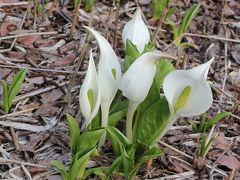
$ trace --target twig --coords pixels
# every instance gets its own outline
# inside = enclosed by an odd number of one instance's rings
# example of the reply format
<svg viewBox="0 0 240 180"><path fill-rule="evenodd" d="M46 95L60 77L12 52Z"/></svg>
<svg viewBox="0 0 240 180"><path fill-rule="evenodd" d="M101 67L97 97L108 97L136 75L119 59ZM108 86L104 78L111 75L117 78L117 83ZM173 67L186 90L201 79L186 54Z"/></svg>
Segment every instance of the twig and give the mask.
<svg viewBox="0 0 240 180"><path fill-rule="evenodd" d="M118 1L117 0L116 5L117 9L115 21L115 24L114 37L113 47L116 52L117 49L117 42L118 28L119 20L119 16L120 2Z"/></svg>
<svg viewBox="0 0 240 180"><path fill-rule="evenodd" d="M12 138L16 151L19 151L20 147L19 149L18 138L18 137L15 131L14 132L14 128L10 127L10 131Z"/></svg>
<svg viewBox="0 0 240 180"><path fill-rule="evenodd" d="M155 43L157 38L158 33L159 33L163 23L167 14L168 10L169 9L165 9L163 12L163 13L160 19L159 20L158 25L155 31L152 39L153 43Z"/></svg>
<svg viewBox="0 0 240 180"><path fill-rule="evenodd" d="M14 102L17 102L26 98L32 97L43 93L47 92L56 88L57 88L57 86L49 86L51 87L41 88L43 89L38 89L26 94L18 96L14 99ZM63 86L65 85L70 82L68 80L67 82L63 82L59 84L58 84L58 88L59 86Z"/></svg>
<svg viewBox="0 0 240 180"><path fill-rule="evenodd" d="M0 65L0 67L6 68L19 69L26 69L35 71L46 72L58 73L63 74L71 74L75 73L78 75L80 75L80 76L85 74L85 72L83 71L78 71L77 74L75 71L71 71L57 70L50 69L36 68L29 67L17 66L4 65Z"/></svg>
<svg viewBox="0 0 240 180"><path fill-rule="evenodd" d="M54 31L50 32L39 32L27 33L19 34L8 36L0 37L0 40L3 40L8 39L21 37L25 36L40 35L51 35L58 34L58 32Z"/></svg>
<svg viewBox="0 0 240 180"><path fill-rule="evenodd" d="M164 146L182 155L192 160L193 160L193 157L175 148L169 145L162 141L159 141L159 144ZM210 169L214 169L214 171L215 171L226 177L228 177L228 175L224 172L209 165L205 165L208 166L206 167Z"/></svg>
<svg viewBox="0 0 240 180"><path fill-rule="evenodd" d="M29 166L38 167L45 168L49 168L46 166L36 164L34 164L27 162L20 161L9 159L5 159L0 157L0 164L21 164Z"/></svg>
<svg viewBox="0 0 240 180"><path fill-rule="evenodd" d="M0 3L0 8L6 6L14 6L12 7L17 6L24 6L28 4L28 2L11 2L13 3L9 2L7 3Z"/></svg>
<svg viewBox="0 0 240 180"><path fill-rule="evenodd" d="M5 119L3 118L9 117L21 115L32 111L38 108L39 106L36 107L27 109L24 110L11 113L0 116L0 119Z"/></svg>
<svg viewBox="0 0 240 180"><path fill-rule="evenodd" d="M81 0L76 1L78 2L74 12L74 17L72 23L71 29L70 30L70 34L72 34L75 28L77 21L79 11L81 3Z"/></svg>

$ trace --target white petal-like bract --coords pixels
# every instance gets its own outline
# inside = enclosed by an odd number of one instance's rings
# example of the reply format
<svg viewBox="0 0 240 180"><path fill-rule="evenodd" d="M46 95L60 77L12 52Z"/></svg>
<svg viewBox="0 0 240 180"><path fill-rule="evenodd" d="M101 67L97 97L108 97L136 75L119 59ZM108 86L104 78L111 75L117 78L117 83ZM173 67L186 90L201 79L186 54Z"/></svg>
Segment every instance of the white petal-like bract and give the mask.
<svg viewBox="0 0 240 180"><path fill-rule="evenodd" d="M122 78L119 89L122 91L123 96L127 97L132 103L136 104L140 104L146 97L149 91L154 79L156 71L156 67L155 62L159 59L168 56L164 56L164 54L153 52L147 52L137 58L129 68L122 77Z"/></svg>
<svg viewBox="0 0 240 180"><path fill-rule="evenodd" d="M91 28L84 26L84 28L85 28L93 34L97 41L100 49L100 57L98 67L98 78L101 91L101 101L110 106L111 103L117 91L121 77L121 67L117 57L114 51L108 41L101 35L96 31Z"/></svg>
<svg viewBox="0 0 240 180"><path fill-rule="evenodd" d="M165 78L163 84L163 90L169 104L169 107L172 113L179 117L186 117L199 115L203 113L208 110L211 106L213 101L212 92L210 86L206 80L209 69L213 59L203 64L193 68L189 70L176 70L169 73ZM181 98L186 100L183 103L182 101L183 107L179 108L175 113L175 108L176 104L181 102L177 102L182 93L188 86L190 89L188 96L189 97L185 97Z"/></svg>
<svg viewBox="0 0 240 180"><path fill-rule="evenodd" d="M142 9L138 8L135 13L133 17L130 21L126 23L123 29L122 36L123 41L126 47L126 42L128 38L134 45L136 45L139 52L142 53L144 50L145 45L149 43L150 39L150 34L148 29L141 16L141 10Z"/></svg>
<svg viewBox="0 0 240 180"><path fill-rule="evenodd" d="M90 56L89 63L87 71L86 76L81 87L79 97L80 108L83 115L85 119L86 125L90 124L92 120L96 115L98 111L100 106L101 96L99 84L97 76L97 74L94 62L93 60L92 51L90 51Z"/></svg>

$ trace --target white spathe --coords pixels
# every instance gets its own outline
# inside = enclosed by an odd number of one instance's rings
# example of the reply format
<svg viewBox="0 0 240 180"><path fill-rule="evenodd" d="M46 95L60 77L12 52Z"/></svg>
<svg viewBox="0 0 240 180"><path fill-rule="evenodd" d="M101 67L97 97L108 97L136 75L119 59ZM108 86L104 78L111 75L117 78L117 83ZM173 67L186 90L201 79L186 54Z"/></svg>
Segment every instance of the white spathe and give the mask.
<svg viewBox="0 0 240 180"><path fill-rule="evenodd" d="M169 73L165 78L163 84L163 90L169 105L170 110L172 114L177 117L186 117L199 115L203 113L208 110L211 106L213 101L212 92L210 86L207 81L207 76L210 66L214 59L214 58L203 64L188 70L176 70ZM189 95L188 100L184 107L180 108L174 114L174 107L178 98L186 86L191 86L191 91Z"/></svg>
<svg viewBox="0 0 240 180"><path fill-rule="evenodd" d="M122 77L122 79L119 88L122 92L123 96L127 97L133 104L140 104L146 97L149 91L154 79L156 71L156 66L155 64L158 59L162 58L167 56L161 53L155 52L147 52L142 55L136 59Z"/></svg>
<svg viewBox="0 0 240 180"><path fill-rule="evenodd" d="M97 41L100 49L100 57L98 67L98 75L99 85L101 90L101 104L105 104L109 107L118 89L119 84L121 79L121 67L117 57L114 51L108 41L101 35L96 31L91 28L84 26L84 28L85 28L93 34Z"/></svg>
<svg viewBox="0 0 240 180"><path fill-rule="evenodd" d="M123 29L122 36L123 41L126 47L127 38L128 39L135 45L136 45L139 52L140 53L142 53L144 50L145 45L149 43L150 39L150 34L148 29L141 16L141 9L139 8L137 8L136 12L135 12L133 17L130 21L126 23Z"/></svg>
<svg viewBox="0 0 240 180"><path fill-rule="evenodd" d="M99 109L100 105L101 97L100 88L97 76L97 74L92 54L92 49L90 52L90 56L89 63L85 78L81 87L79 97L80 109L84 118L85 118L86 126L91 123L92 120L96 115ZM93 97L92 98L93 102L92 106L87 93L90 91L92 91L92 93Z"/></svg>

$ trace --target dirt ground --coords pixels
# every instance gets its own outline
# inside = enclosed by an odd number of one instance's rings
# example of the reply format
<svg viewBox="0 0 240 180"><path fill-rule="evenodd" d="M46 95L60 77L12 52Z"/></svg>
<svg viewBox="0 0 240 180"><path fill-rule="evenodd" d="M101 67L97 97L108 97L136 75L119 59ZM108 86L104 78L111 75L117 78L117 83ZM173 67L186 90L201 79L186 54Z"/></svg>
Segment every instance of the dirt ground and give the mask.
<svg viewBox="0 0 240 180"><path fill-rule="evenodd" d="M46 7L36 10L32 1L6 0L0 0L0 80L10 81L18 69L28 68L28 73L21 90L14 100L11 112L7 114L0 109L0 179L60 179L60 175L50 164L50 160L56 159L61 161L67 166L70 162L69 133L65 115L68 111L83 125L83 119L80 112L78 99L79 89L84 77L89 54L89 47L93 48L94 57L99 57L99 52L95 40L87 37L87 32L81 27L84 25L91 26L103 34L112 44L118 56L124 60L124 47L121 37L122 28L131 17L136 8L140 6L145 16L145 21L153 35L161 21L152 19L150 0L122 1L118 7L113 1L100 0L95 3L92 12L86 12L81 5L74 29L72 25L74 20L74 9L72 1L46 1ZM158 144L165 150L165 155L153 160L152 167L142 166L136 179L151 179L163 177L167 179L198 179L202 176L208 179L240 179L240 64L240 0L201 0L201 6L183 39L194 44L194 48L178 48L172 42L172 33L168 24L163 22L156 37L156 46L158 50L163 51L178 58L173 63L176 69L188 69L215 57L208 75L214 95L214 102L212 106L207 112L207 117L212 117L222 111L232 112L230 116L219 121L213 130L218 134L211 149L208 154L205 162L195 158L196 151L199 143L199 134L193 131L188 119L179 119L175 124L175 128L171 129ZM200 1L194 0L170 0L169 7L175 7L176 11L171 19L179 24L187 8ZM102 163L111 164L114 154L110 151L96 159L91 159L90 166L101 166ZM204 163L208 164L205 170L201 168ZM192 120L199 121L200 117L196 117Z"/></svg>

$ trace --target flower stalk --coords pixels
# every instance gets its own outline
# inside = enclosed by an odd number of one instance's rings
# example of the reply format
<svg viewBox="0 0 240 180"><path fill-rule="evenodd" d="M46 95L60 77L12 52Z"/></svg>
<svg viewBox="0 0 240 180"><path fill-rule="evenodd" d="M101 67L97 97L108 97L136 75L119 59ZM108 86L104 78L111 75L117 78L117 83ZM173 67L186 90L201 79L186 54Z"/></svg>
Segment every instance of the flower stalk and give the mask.
<svg viewBox="0 0 240 180"><path fill-rule="evenodd" d="M129 101L129 105L127 113L126 124L126 135L130 142L132 142L133 126L133 120L134 114L138 106L138 104L134 103L133 103Z"/></svg>

